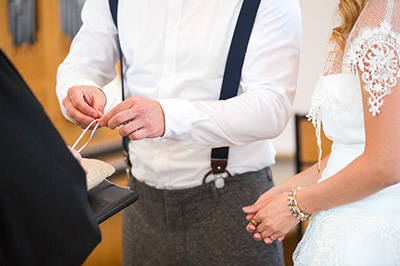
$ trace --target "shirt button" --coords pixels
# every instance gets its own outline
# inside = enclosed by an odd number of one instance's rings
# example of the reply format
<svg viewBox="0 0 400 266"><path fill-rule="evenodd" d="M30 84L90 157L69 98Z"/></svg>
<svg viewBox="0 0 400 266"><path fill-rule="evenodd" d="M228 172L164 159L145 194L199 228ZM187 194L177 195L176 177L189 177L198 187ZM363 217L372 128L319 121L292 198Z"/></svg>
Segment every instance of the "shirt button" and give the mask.
<svg viewBox="0 0 400 266"><path fill-rule="evenodd" d="M174 28L171 28L168 30L169 34L174 34L178 31Z"/></svg>
<svg viewBox="0 0 400 266"><path fill-rule="evenodd" d="M172 76L173 74L173 72L169 71L165 74L167 74L167 76Z"/></svg>

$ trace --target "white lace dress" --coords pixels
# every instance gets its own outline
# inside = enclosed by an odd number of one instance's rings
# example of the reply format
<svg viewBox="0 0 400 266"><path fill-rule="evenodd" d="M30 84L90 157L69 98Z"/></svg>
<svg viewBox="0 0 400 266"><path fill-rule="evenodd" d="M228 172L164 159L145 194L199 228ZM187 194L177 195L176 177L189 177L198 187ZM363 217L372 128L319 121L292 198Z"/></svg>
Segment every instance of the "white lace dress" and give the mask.
<svg viewBox="0 0 400 266"><path fill-rule="evenodd" d="M363 95L368 98L369 108L368 114L379 120L379 112L385 112L384 103L385 97L390 97L391 91L400 79L400 0L369 0L348 38L343 56L336 54L341 60L331 60L319 82L313 96L311 109L309 115L315 125L318 139L322 121L325 133L333 142L331 155L319 181L327 179L342 169L363 153L365 145L365 133L362 100L362 91L357 67L365 73L361 78L365 84ZM314 213L304 236L293 256L295 265L341 265L400 265L400 184L396 184L360 201L319 212Z"/></svg>

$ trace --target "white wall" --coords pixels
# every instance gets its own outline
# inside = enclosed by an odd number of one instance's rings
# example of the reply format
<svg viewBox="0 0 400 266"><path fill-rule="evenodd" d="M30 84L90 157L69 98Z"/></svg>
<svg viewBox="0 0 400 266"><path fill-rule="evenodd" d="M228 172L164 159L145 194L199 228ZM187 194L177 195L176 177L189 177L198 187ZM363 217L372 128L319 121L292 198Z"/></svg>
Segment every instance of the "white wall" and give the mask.
<svg viewBox="0 0 400 266"><path fill-rule="evenodd" d="M337 19L335 14L339 0L300 0L302 15L303 30L302 39L302 45L300 57L300 63L298 83L298 87L294 103L294 113L306 114L310 107L311 97L320 74L322 71L327 55L331 48L331 46L328 42L332 28L336 25ZM295 154L295 129L294 118L292 118L283 133L277 138L272 141L277 150L279 156L290 156Z"/></svg>

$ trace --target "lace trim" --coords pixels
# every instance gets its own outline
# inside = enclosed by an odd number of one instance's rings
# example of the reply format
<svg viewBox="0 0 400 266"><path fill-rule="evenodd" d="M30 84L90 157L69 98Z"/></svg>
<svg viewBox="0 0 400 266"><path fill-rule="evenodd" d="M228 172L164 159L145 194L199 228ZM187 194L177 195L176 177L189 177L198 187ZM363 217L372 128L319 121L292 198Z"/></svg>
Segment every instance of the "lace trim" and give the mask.
<svg viewBox="0 0 400 266"><path fill-rule="evenodd" d="M318 174L320 171L320 165L322 154L321 133L321 127L322 115L321 108L323 104L327 102L327 98L325 97L324 96L322 89L322 76L321 76L318 82L315 90L312 96L310 112L306 115L308 121L312 121L315 130L319 152L318 163Z"/></svg>
<svg viewBox="0 0 400 266"><path fill-rule="evenodd" d="M351 46L347 54L347 58L345 67L353 73L357 73L357 66L363 73L361 77L365 85L364 90L369 93L368 103L370 107L369 111L374 116L379 113L384 104L384 97L391 94L391 89L397 84L397 80L400 76L399 60L400 56L400 35L393 32L391 24L383 22L380 28L364 28Z"/></svg>

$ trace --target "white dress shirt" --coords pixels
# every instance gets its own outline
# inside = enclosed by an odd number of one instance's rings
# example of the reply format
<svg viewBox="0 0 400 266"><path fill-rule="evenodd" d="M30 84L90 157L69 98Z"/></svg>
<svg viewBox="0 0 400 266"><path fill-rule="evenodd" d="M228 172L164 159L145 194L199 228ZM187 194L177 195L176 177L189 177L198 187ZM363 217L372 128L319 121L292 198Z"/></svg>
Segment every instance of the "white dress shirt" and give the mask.
<svg viewBox="0 0 400 266"><path fill-rule="evenodd" d="M133 174L137 179L160 189L181 189L200 185L204 176L210 169L210 154L213 147L230 146L227 169L233 174L259 170L274 163L275 149L268 140L279 135L291 116L291 106L294 96L297 78L301 32L300 8L297 0L262 0L249 43L244 63L238 96L224 101L218 101L226 60L234 29L243 0L119 0L118 23L119 37L125 60L124 78L126 97L137 95L157 100L161 105L165 115L166 129L163 138L130 141L129 147ZM102 87L116 77L114 64L118 61L117 30L112 19L107 0L87 0L82 12L83 25L73 41L69 55L58 69L57 82L57 94L61 104L69 88L75 85L90 85Z"/></svg>

